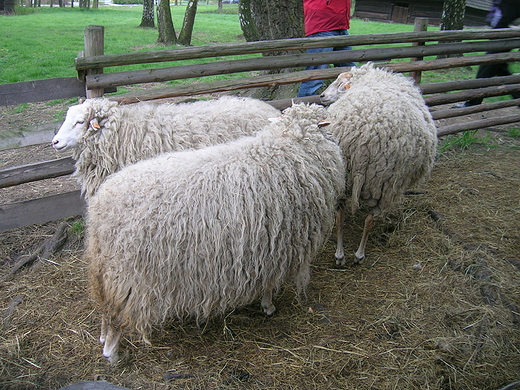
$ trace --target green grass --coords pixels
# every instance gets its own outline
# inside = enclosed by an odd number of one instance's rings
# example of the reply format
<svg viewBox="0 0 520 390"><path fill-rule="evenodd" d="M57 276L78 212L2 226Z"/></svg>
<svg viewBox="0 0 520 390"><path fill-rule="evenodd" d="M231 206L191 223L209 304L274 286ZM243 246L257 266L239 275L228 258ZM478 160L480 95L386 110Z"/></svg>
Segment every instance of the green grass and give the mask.
<svg viewBox="0 0 520 390"><path fill-rule="evenodd" d="M73 62L78 53L83 49L83 36L85 27L89 25L101 25L105 27L105 53L109 54L168 49L176 46L166 47L156 44L158 33L156 29L142 29L137 27L141 22L142 5L132 6L103 6L98 9L89 9L49 7L34 8L22 7L18 9L19 14L14 16L0 16L0 23L2 31L0 35L0 84L59 77L73 77L77 75ZM199 5L192 40L193 45L204 45L231 42L243 42L237 11L237 5L224 4L224 13L218 13L216 4ZM366 21L353 18L350 30L351 35L405 32L413 31L412 25ZM467 67L447 70L423 72L423 83L473 78L476 72L476 67ZM184 17L185 6L171 6L174 25L178 34ZM104 69L108 72L168 66L170 64L160 63ZM520 64L511 65L514 72L520 72ZM179 65L202 61L194 60L175 63ZM229 78L228 75L214 76L214 79ZM408 58L395 61L409 61ZM431 26L430 30L437 29Z"/></svg>
<svg viewBox="0 0 520 390"><path fill-rule="evenodd" d="M89 25L101 25L105 27L105 54L113 54L140 51L158 50L173 47L166 47L156 44L158 34L156 29L142 29L137 27L141 22L142 6L104 6L98 9L57 8L20 8L22 14L14 16L0 16L2 31L0 35L0 84L57 77L72 77L76 76L73 60L83 48L83 35L85 27ZM224 4L224 13L217 13L217 5L199 5L191 44L200 45L244 41L237 12L237 5ZM354 34L405 32L413 31L413 26L365 21L353 19L350 31ZM172 6L172 18L178 34L184 17L185 6ZM145 65L126 66L124 70L164 66L166 64ZM106 72L123 70L123 69L105 69Z"/></svg>
<svg viewBox="0 0 520 390"><path fill-rule="evenodd" d="M516 128L512 128L508 130L508 135L513 138L520 138L520 129Z"/></svg>
<svg viewBox="0 0 520 390"><path fill-rule="evenodd" d="M85 27L89 25L101 25L105 27L105 54L112 54L173 48L156 45L158 33L156 29L142 29L137 27L141 22L142 6L113 6L86 10L75 8L52 8L42 7L29 14L17 16L0 16L2 31L0 35L0 84L57 77L71 77L76 76L73 60L83 48L83 36ZM197 45L242 41L237 13L210 13L211 9L216 11L216 5L204 5L199 7L194 30L192 44ZM172 17L177 33L181 30L185 6L172 7ZM237 7L225 4L225 7Z"/></svg>
<svg viewBox="0 0 520 390"><path fill-rule="evenodd" d="M468 149L472 145L478 144L483 145L489 147L493 146L490 135L488 134L484 137L479 137L477 134L478 130L469 130L461 133L446 136L444 140L439 146L438 151L439 155L442 155L449 151L462 151Z"/></svg>

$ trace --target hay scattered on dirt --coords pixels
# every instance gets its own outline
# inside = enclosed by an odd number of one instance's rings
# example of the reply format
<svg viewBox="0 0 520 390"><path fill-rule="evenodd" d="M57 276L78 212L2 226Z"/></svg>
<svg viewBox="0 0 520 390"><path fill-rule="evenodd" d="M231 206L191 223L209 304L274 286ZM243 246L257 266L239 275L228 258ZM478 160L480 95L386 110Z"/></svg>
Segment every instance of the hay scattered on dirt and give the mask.
<svg viewBox="0 0 520 390"><path fill-rule="evenodd" d="M430 180L394 210L394 225L377 225L369 241L367 258L362 266L335 267L333 237L316 260L307 297L298 302L290 285L276 297L277 314L270 318L263 315L257 303L210 322L200 329L193 324L173 324L154 333L151 347L144 346L136 335L125 335L122 347L122 362L112 368L101 355L98 314L94 310L87 294L81 237L68 228L69 239L62 250L20 271L0 286L0 389L55 389L78 381L100 379L134 389L498 389L520 379L520 141L509 137L506 142L494 147L475 145L464 151L453 152L440 158ZM18 257L31 253L53 234L59 222L28 227L0 234L0 276L6 275ZM347 222L346 253L354 253L361 233L362 217Z"/></svg>

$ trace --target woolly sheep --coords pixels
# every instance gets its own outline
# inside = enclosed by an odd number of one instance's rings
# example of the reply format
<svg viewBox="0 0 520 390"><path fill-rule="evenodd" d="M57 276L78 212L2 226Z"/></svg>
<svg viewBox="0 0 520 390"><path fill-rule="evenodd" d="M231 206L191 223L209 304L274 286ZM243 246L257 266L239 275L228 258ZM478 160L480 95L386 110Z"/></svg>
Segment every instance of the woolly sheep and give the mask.
<svg viewBox="0 0 520 390"><path fill-rule="evenodd" d="M437 144L436 127L419 89L414 85L412 80L400 74L395 74L386 70L375 68L371 62L358 68L352 68L350 72L342 73L321 95L322 104L331 104L328 109L330 116L332 134L338 139L344 155L347 172L347 195L350 199L352 214L357 211L361 201L368 210L361 242L355 255L355 261L360 264L365 256L365 249L368 235L374 224L374 219L382 219L386 217L392 205L410 188L429 176L434 164ZM345 265L342 237L343 233L344 210L341 206L337 217L338 230L338 243L335 257L338 265Z"/></svg>
<svg viewBox="0 0 520 390"><path fill-rule="evenodd" d="M268 118L280 115L280 111L265 102L255 99L226 96L216 100L174 104L160 104L144 103L122 106L105 98L87 99L81 104L70 107L63 124L52 140L53 147L59 151L73 148L73 157L76 161L74 175L82 187L82 193L88 201L107 176L130 164L162 153L188 149L194 149L227 142L243 136L252 135L269 123Z"/></svg>
<svg viewBox="0 0 520 390"><path fill-rule="evenodd" d="M293 280L299 293L306 289L310 276L310 263L327 238L333 226L337 197L345 191L345 169L340 149L335 140L318 127L318 119L326 115L326 110L321 106L300 104L285 110L282 116L260 133L228 143L197 150L169 153L131 165L107 178L89 204L87 216L85 258L88 263L90 290L102 314L101 342L104 346L103 353L112 363L117 360L118 344L122 330L136 330L146 343L153 325L160 325L169 319L194 319L198 322L250 303L261 296L261 308L270 316L275 310L271 297L287 279Z"/></svg>

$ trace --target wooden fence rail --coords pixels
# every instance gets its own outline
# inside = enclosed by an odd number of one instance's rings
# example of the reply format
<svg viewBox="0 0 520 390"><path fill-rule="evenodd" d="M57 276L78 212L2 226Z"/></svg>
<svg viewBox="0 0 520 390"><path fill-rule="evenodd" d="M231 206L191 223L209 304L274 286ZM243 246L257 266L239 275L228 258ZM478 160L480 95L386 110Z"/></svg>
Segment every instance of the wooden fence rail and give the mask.
<svg viewBox="0 0 520 390"><path fill-rule="evenodd" d="M463 52L467 53L487 51L507 51L520 47L520 38L482 42L439 44L426 46L385 48L344 51L333 51L317 54L297 54L278 56L269 56L258 58L252 58L179 66L112 73L86 75L86 87L89 89L155 82L160 82L234 73L299 67L301 64L312 65L353 62L376 61L405 58L457 54Z"/></svg>
<svg viewBox="0 0 520 390"><path fill-rule="evenodd" d="M364 35L354 35L319 38L309 38L287 39L228 44L220 44L179 49L116 54L75 58L75 64L77 70L149 63L168 62L195 59L241 55L296 50L333 46L352 46L375 45L398 44L420 42L437 42L471 40L516 38L520 36L518 30L506 29L487 30L425 31L406 33L374 34Z"/></svg>
<svg viewBox="0 0 520 390"><path fill-rule="evenodd" d="M520 53L509 51L520 47L520 30L506 29L420 32L320 38L306 38L217 45L145 52L102 55L102 27L90 26L85 31L85 55L74 59L79 78L63 78L5 85L0 85L0 105L8 105L78 96L97 96L114 91L119 86L151 82L202 78L207 76L299 67L325 63L379 61L378 66L384 66L396 72L417 72L483 64L520 61ZM458 109L434 109L439 105L454 103L477 97L487 97L505 95L520 91L520 75L487 79L442 82L420 85L426 102L432 109L432 114L435 120L520 105L520 99L482 104L478 106ZM297 83L308 80L333 79L341 72L341 67L314 71L295 71L279 74L259 74L225 80L181 84L157 90L110 96L121 104L171 97L186 96ZM84 211L85 204L77 191L16 203L0 205L0 231L79 214ZM0 188L67 175L74 170L74 161L69 157L0 170ZM490 120L466 121L461 124L437 128L439 136L461 131L520 121L520 113ZM104 73L104 69L135 64L174 62L207 59L207 62L133 71ZM353 50L314 54L302 53L306 48L353 45ZM290 98L269 102L281 110L296 101L319 102L318 96L299 99ZM258 56L264 53L287 51L281 56ZM449 54L460 54L456 57L438 58ZM249 56L249 58L223 58L232 56ZM402 62L410 57L413 62ZM391 47L379 47L382 45L395 45ZM401 62L391 62L400 58ZM90 33L97 34L94 39ZM483 54L489 51L496 53Z"/></svg>

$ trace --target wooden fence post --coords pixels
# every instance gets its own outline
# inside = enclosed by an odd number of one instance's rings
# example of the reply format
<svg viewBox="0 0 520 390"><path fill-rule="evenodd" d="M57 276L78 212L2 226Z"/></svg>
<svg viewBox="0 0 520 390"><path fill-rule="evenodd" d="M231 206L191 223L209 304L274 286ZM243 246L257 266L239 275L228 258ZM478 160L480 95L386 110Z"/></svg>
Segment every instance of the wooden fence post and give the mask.
<svg viewBox="0 0 520 390"><path fill-rule="evenodd" d="M84 53L85 57L95 56L104 54L104 26L92 26L92 25L85 28L84 33L84 41L85 51ZM104 93L104 88L97 88L99 89L86 90L86 98L102 97ZM103 68L95 68L87 71L87 74L98 74L103 73Z"/></svg>
<svg viewBox="0 0 520 390"><path fill-rule="evenodd" d="M414 32L425 31L427 31L429 19L427 18L423 18L417 17L419 18L415 18L414 25ZM420 84L422 75L421 71L415 71L410 73L410 75L414 80L416 85ZM416 42L411 45L414 46L418 46L426 44L423 42ZM418 57L414 58L411 58L411 61L418 61L423 59L423 57Z"/></svg>

